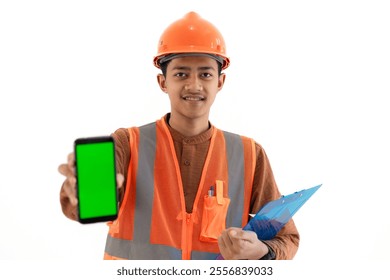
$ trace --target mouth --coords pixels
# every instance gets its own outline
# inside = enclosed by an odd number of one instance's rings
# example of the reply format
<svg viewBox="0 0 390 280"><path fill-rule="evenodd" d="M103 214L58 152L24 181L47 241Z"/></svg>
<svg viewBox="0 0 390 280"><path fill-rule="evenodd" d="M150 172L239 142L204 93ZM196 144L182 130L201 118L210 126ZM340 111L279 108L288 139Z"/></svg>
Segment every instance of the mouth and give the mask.
<svg viewBox="0 0 390 280"><path fill-rule="evenodd" d="M182 99L188 101L204 101L205 99L205 97L201 95L186 95L182 96Z"/></svg>

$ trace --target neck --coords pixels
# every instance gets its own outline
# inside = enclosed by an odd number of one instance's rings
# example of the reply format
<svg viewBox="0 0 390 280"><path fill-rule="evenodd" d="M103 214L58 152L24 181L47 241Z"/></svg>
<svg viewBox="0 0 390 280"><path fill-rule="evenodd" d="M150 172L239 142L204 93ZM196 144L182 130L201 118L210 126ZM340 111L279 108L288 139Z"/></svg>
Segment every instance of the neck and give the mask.
<svg viewBox="0 0 390 280"><path fill-rule="evenodd" d="M182 118L176 118L172 113L169 119L169 124L170 126L181 134L187 137L190 137L198 135L208 130L209 128L209 123L208 118L199 119L199 118L194 119Z"/></svg>

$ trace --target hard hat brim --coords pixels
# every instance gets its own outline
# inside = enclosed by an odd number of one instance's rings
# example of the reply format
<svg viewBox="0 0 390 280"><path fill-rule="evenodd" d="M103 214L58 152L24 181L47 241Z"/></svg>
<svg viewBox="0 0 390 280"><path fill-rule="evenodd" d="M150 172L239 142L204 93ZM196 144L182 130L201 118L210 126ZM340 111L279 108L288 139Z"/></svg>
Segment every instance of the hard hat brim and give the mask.
<svg viewBox="0 0 390 280"><path fill-rule="evenodd" d="M171 53L164 55L156 56L154 59L154 64L157 68L161 68L161 64L165 63L173 59L183 57L194 56L192 57L201 56L208 57L213 59L220 63L222 66L222 70L226 69L229 65L230 61L228 57L223 57L219 55L208 53L204 53L198 52L200 53L194 52L190 52L188 53Z"/></svg>
<svg viewBox="0 0 390 280"><path fill-rule="evenodd" d="M220 63L222 65L224 65L224 60L226 60L222 57L217 55L206 53L177 53L173 54L170 54L160 57L159 56L158 63L160 65L173 59L183 57L194 57L199 56L212 58L213 59Z"/></svg>

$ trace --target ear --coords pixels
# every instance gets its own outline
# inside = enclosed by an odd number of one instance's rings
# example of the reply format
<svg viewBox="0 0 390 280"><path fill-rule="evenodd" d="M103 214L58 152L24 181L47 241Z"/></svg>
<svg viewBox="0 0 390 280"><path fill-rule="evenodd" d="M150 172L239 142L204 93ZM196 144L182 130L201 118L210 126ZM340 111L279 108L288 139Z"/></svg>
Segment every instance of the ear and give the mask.
<svg viewBox="0 0 390 280"><path fill-rule="evenodd" d="M158 74L157 76L157 80L160 87L163 92L167 93L166 80L163 74Z"/></svg>
<svg viewBox="0 0 390 280"><path fill-rule="evenodd" d="M226 75L225 73L221 73L219 77L218 78L218 91L220 91L222 89L225 82Z"/></svg>

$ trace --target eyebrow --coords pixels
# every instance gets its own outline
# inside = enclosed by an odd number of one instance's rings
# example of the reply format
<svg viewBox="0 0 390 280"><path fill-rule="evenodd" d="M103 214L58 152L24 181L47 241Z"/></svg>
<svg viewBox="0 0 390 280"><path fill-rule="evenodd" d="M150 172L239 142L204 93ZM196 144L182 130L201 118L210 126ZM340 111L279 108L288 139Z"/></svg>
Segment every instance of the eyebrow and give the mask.
<svg viewBox="0 0 390 280"><path fill-rule="evenodd" d="M216 71L216 69L214 67L210 66L200 66L202 67L198 67L197 70L205 71L206 70L212 70ZM177 66L172 69L173 70L191 70L191 67L185 66Z"/></svg>

